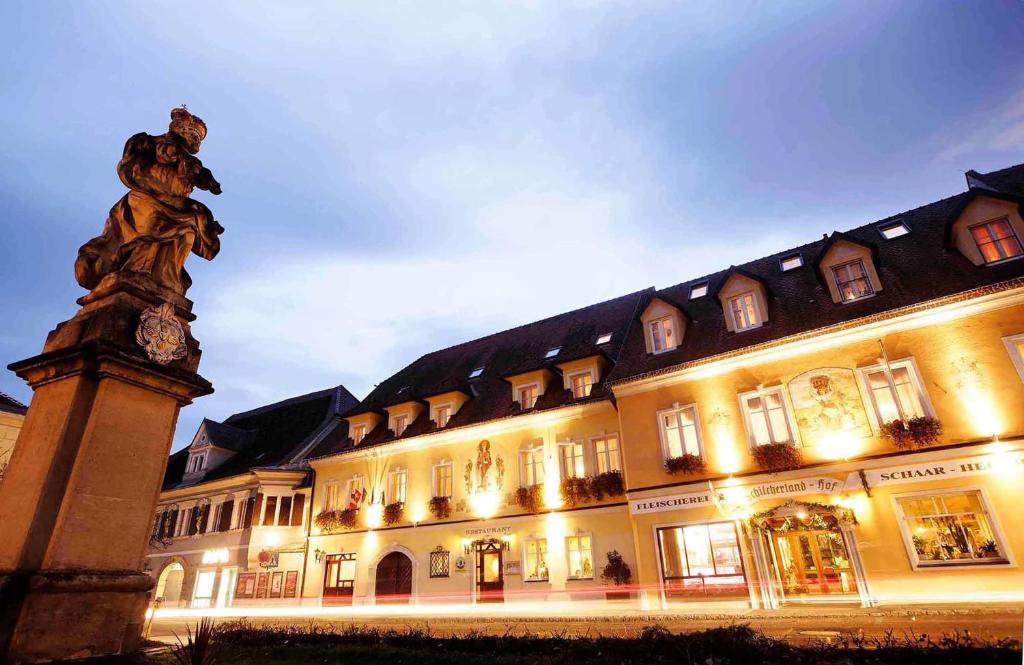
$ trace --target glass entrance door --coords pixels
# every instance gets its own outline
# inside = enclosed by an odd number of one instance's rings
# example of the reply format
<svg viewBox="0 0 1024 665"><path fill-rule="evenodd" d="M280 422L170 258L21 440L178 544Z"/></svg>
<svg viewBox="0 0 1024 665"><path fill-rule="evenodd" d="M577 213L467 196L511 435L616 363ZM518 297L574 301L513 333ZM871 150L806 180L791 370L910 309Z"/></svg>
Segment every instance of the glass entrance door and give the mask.
<svg viewBox="0 0 1024 665"><path fill-rule="evenodd" d="M483 543L478 545L476 553L476 573L477 600L487 602L503 602L503 559L501 547L496 543Z"/></svg>
<svg viewBox="0 0 1024 665"><path fill-rule="evenodd" d="M353 600L354 582L356 567L356 553L340 553L326 556L325 572L323 594L323 603L328 604L351 604Z"/></svg>
<svg viewBox="0 0 1024 665"><path fill-rule="evenodd" d="M829 530L808 530L777 533L772 534L773 547L786 600L798 600L802 597L811 596L857 594L855 577L842 532Z"/></svg>
<svg viewBox="0 0 1024 665"><path fill-rule="evenodd" d="M222 569L218 591L216 606L220 608L230 606L233 600L233 592L236 584L237 572L237 568L231 567Z"/></svg>

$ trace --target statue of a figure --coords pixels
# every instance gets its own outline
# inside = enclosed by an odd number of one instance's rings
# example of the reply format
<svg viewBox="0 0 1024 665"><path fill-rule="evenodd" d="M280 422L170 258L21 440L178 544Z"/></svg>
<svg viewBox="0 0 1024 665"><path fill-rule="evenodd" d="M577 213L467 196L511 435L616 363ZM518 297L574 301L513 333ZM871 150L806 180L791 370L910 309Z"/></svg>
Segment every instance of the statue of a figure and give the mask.
<svg viewBox="0 0 1024 665"><path fill-rule="evenodd" d="M222 189L212 174L195 155L207 133L206 124L183 107L172 110L169 132L158 136L140 132L128 139L117 169L120 179L131 191L118 201L110 211L102 234L81 247L75 265L76 280L85 288L92 290L108 275L128 272L145 274L158 285L184 296L192 281L183 266L190 251L210 261L220 250L219 236L224 230L204 204L188 197L195 187L219 195Z"/></svg>

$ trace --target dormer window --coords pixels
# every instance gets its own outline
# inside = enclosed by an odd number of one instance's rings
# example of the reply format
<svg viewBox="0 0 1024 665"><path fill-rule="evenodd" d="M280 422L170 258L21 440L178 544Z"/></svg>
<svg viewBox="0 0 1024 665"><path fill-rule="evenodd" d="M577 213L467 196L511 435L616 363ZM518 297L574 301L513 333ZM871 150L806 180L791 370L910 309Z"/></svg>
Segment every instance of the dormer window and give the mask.
<svg viewBox="0 0 1024 665"><path fill-rule="evenodd" d="M586 371L577 373L570 375L569 380L574 399L580 399L590 396L593 384L593 375L591 371Z"/></svg>
<svg viewBox="0 0 1024 665"><path fill-rule="evenodd" d="M468 378L473 379L480 377L484 371L484 367L477 367L471 371Z"/></svg>
<svg viewBox="0 0 1024 665"><path fill-rule="evenodd" d="M803 266L803 260L802 255L799 253L780 258L780 269L783 273Z"/></svg>
<svg viewBox="0 0 1024 665"><path fill-rule="evenodd" d="M611 341L613 334L611 333L604 333L597 338L596 343L597 345L601 345L609 343Z"/></svg>
<svg viewBox="0 0 1024 665"><path fill-rule="evenodd" d="M401 436L409 424L409 416L406 414L401 414L393 417L392 422L392 430L396 437Z"/></svg>
<svg viewBox="0 0 1024 665"><path fill-rule="evenodd" d="M751 291L733 297L728 300L729 311L733 321L735 331L739 332L755 328L760 327L762 323L755 301L755 294Z"/></svg>
<svg viewBox="0 0 1024 665"><path fill-rule="evenodd" d="M452 407L448 404L447 404L436 407L434 420L437 427L440 428L447 426L452 414Z"/></svg>
<svg viewBox="0 0 1024 665"><path fill-rule="evenodd" d="M198 473L205 469L206 454L199 454L194 456L190 459L189 466L189 473Z"/></svg>
<svg viewBox="0 0 1024 665"><path fill-rule="evenodd" d="M909 227L901 220L897 220L881 224L877 228L880 234L887 240L892 240L910 233Z"/></svg>
<svg viewBox="0 0 1024 665"><path fill-rule="evenodd" d="M872 296L875 292L867 273L863 260L859 259L832 267L836 287L843 302L851 302Z"/></svg>
<svg viewBox="0 0 1024 665"><path fill-rule="evenodd" d="M367 433L367 425L364 424L355 426L352 431L352 438L355 445L358 445L365 437Z"/></svg>
<svg viewBox="0 0 1024 665"><path fill-rule="evenodd" d="M545 359L553 358L557 356L561 350L561 346L557 347L554 347L548 350L545 355Z"/></svg>
<svg viewBox="0 0 1024 665"><path fill-rule="evenodd" d="M689 298L691 300L697 299L706 296L708 292L708 282L701 282L703 283L696 284L691 287Z"/></svg>
<svg viewBox="0 0 1024 665"><path fill-rule="evenodd" d="M664 317L650 322L649 327L649 334L653 353L660 353L674 349L678 344L674 324L672 317Z"/></svg>
<svg viewBox="0 0 1024 665"><path fill-rule="evenodd" d="M521 386L518 389L517 396L517 400L523 410L532 409L536 404L539 392L539 384L534 383Z"/></svg>
<svg viewBox="0 0 1024 665"><path fill-rule="evenodd" d="M1008 219L1004 218L987 222L970 227L971 234L986 264L990 264L1018 257L1024 253L1021 243Z"/></svg>

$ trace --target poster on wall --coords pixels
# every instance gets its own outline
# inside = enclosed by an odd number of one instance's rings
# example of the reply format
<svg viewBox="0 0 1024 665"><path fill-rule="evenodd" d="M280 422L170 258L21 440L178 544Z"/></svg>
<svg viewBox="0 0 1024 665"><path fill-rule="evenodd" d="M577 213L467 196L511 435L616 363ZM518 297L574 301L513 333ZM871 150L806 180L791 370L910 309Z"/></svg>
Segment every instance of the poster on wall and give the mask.
<svg viewBox="0 0 1024 665"><path fill-rule="evenodd" d="M298 571L289 571L286 575L284 590L284 598L294 598L296 594Z"/></svg>
<svg viewBox="0 0 1024 665"><path fill-rule="evenodd" d="M238 576L235 598L252 598L255 592L256 584L256 573L243 573Z"/></svg>
<svg viewBox="0 0 1024 665"><path fill-rule="evenodd" d="M269 573L259 573L256 594L256 598L263 598L267 597Z"/></svg>
<svg viewBox="0 0 1024 665"><path fill-rule="evenodd" d="M827 367L808 371L793 378L787 385L792 403L797 427L804 446L814 446L825 443L836 436L870 437L872 432L861 396L854 371L847 368Z"/></svg>
<svg viewBox="0 0 1024 665"><path fill-rule="evenodd" d="M270 590L270 598L279 598L282 594L284 572L273 572Z"/></svg>

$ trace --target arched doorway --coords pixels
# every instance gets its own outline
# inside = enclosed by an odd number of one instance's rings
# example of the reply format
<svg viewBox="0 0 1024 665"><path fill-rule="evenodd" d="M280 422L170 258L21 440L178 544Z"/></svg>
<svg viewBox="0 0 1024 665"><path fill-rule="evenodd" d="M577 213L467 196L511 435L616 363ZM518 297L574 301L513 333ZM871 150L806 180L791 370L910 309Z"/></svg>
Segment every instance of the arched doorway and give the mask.
<svg viewBox="0 0 1024 665"><path fill-rule="evenodd" d="M155 591L155 598L162 599L165 606L175 606L179 604L184 577L184 568L181 563L175 562L166 566L162 571L158 579Z"/></svg>
<svg viewBox="0 0 1024 665"><path fill-rule="evenodd" d="M382 558L377 566L376 572L375 595L376 603L408 603L412 592L412 573L413 567L411 559L402 552L394 551Z"/></svg>

